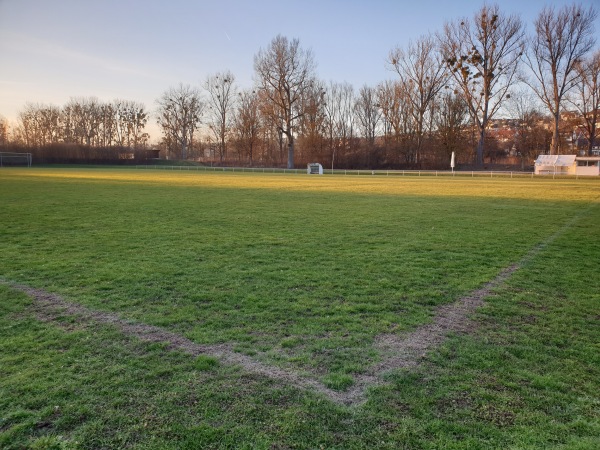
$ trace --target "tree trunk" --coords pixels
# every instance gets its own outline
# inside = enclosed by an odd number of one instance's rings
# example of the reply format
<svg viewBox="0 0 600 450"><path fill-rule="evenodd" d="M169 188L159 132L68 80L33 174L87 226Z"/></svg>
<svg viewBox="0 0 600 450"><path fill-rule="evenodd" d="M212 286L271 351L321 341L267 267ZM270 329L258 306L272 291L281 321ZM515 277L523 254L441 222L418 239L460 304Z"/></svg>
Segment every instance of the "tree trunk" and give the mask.
<svg viewBox="0 0 600 450"><path fill-rule="evenodd" d="M557 110L557 112L553 117L554 121L553 128L553 132L550 150L550 154L553 155L558 155L559 153L559 114Z"/></svg>
<svg viewBox="0 0 600 450"><path fill-rule="evenodd" d="M288 135L288 155L287 168L289 169L293 169L294 167L294 141L292 137Z"/></svg>
<svg viewBox="0 0 600 450"><path fill-rule="evenodd" d="M335 147L334 146L332 153L332 157L331 164L332 174L334 169L335 155Z"/></svg>
<svg viewBox="0 0 600 450"><path fill-rule="evenodd" d="M484 147L485 133L485 129L486 128L482 127L479 132L480 135L476 150L476 165L481 167L482 165L483 167L484 159Z"/></svg>

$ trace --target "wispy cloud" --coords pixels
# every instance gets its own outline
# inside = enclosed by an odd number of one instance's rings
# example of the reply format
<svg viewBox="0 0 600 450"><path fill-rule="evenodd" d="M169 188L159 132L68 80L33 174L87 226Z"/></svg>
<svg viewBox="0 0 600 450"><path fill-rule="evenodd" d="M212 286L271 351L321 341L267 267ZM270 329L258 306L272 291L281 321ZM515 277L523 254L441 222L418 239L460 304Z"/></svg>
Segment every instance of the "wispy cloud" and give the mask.
<svg viewBox="0 0 600 450"><path fill-rule="evenodd" d="M77 65L113 73L149 78L156 78L152 71L115 59L100 57L96 55L91 55L50 40L44 40L37 38L14 33L0 33L0 49L17 52L24 57L40 57L49 58L56 62L66 63L70 65Z"/></svg>

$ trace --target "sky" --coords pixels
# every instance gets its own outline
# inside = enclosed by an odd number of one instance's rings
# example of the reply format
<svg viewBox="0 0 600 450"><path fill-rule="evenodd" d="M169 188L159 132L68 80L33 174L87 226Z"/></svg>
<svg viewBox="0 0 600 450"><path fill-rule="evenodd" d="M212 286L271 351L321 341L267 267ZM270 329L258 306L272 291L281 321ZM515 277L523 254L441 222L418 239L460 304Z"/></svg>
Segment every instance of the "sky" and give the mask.
<svg viewBox="0 0 600 450"><path fill-rule="evenodd" d="M254 73L253 60L257 52L279 34L300 40L301 47L312 50L317 66L317 76L324 81L349 82L357 89L366 84L372 86L395 76L386 66L386 57L395 46L403 47L423 34L440 31L446 21L469 17L483 5L483 1L449 0L195 0L0 0L0 113L14 126L19 111L29 102L62 106L72 97L96 97L102 101L111 101L117 98L142 102L150 112L156 108L156 99L166 90L181 83L201 87L208 76L227 70L233 73L239 88L252 88ZM497 0L502 11L520 16L530 31L539 12L547 3L558 7L573 2L568 0ZM600 10L600 0L584 0L579 2L587 7L594 5ZM156 125L148 128L153 139L158 138ZM600 37L600 18L595 24Z"/></svg>

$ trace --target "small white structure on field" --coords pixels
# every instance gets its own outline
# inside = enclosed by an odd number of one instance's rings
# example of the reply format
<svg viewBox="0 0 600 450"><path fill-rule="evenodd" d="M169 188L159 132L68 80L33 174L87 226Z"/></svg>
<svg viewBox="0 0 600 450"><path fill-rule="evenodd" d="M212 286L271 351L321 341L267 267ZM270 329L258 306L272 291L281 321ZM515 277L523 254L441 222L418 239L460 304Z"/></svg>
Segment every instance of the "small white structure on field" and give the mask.
<svg viewBox="0 0 600 450"><path fill-rule="evenodd" d="M565 175L576 175L576 160L575 162L576 155L539 155L535 162L535 174L538 175L550 174Z"/></svg>
<svg viewBox="0 0 600 450"><path fill-rule="evenodd" d="M577 167L577 175L590 176L600 176L600 157L598 156L587 157L581 156L576 157Z"/></svg>
<svg viewBox="0 0 600 450"><path fill-rule="evenodd" d="M323 175L323 168L321 164L319 163L311 163L307 164L307 174L311 175L312 174L316 174Z"/></svg>
<svg viewBox="0 0 600 450"><path fill-rule="evenodd" d="M535 175L567 175L590 176L598 176L600 173L600 157L579 157L575 155L539 155L535 162Z"/></svg>

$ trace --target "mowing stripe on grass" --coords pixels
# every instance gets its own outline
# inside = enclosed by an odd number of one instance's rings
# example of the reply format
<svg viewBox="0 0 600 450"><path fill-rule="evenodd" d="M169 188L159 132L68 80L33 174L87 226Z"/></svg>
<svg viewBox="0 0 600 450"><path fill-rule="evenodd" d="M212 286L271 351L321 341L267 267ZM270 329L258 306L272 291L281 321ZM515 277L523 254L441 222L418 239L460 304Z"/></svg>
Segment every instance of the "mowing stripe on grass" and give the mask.
<svg viewBox="0 0 600 450"><path fill-rule="evenodd" d="M338 392L328 388L318 381L289 370L264 364L245 355L233 351L230 344L217 344L205 345L196 343L179 334L170 332L159 327L124 319L113 313L91 309L81 305L67 301L55 294L23 285L10 283L0 280L4 284L28 294L35 301L34 312L38 319L45 322L56 322L60 317L73 316L79 319L79 326L93 326L99 324L110 325L115 327L124 334L147 342L167 344L169 350L181 351L193 356L206 355L215 357L228 364L239 365L249 372L259 374L281 382L286 385L290 385L304 389L311 389L321 393L338 403L351 404L361 400L364 394L364 389L356 390L354 397L350 391Z"/></svg>
<svg viewBox="0 0 600 450"><path fill-rule="evenodd" d="M450 333L465 333L474 328L474 323L469 319L469 315L484 304L484 300L492 294L493 289L502 286L511 275L536 256L541 251L571 227L597 204L597 199L578 214L572 217L566 224L544 241L533 248L517 263L505 268L492 280L479 289L451 304L438 307L432 323L421 326L414 331L405 335L387 334L379 335L375 340L375 345L382 355L382 360L371 369L371 373L381 373L396 369L415 367L427 352L440 345Z"/></svg>
<svg viewBox="0 0 600 450"><path fill-rule="evenodd" d="M596 200L566 223L562 228L532 249L517 263L505 268L492 280L454 303L437 308L433 321L403 335L387 334L376 336L374 344L381 354L381 361L369 369L367 373L355 375L353 385L344 391L337 391L329 388L316 379L290 370L265 364L245 355L233 351L231 344L218 344L204 345L195 343L183 336L158 327L124 319L113 313L95 310L65 300L56 294L0 279L1 283L23 292L34 299L34 312L41 321L54 322L65 315L80 318L79 326L91 327L97 324L113 325L124 334L147 342L166 343L168 349L181 351L194 356L207 355L218 358L224 363L241 366L246 371L264 376L285 385L317 392L337 403L350 406L362 404L366 399L367 388L384 383L382 375L394 369L404 369L417 367L426 354L442 344L450 333L465 333L473 329L474 325L469 317L492 293L493 289L501 287L509 277L567 230L586 213L598 204Z"/></svg>

